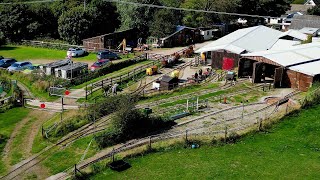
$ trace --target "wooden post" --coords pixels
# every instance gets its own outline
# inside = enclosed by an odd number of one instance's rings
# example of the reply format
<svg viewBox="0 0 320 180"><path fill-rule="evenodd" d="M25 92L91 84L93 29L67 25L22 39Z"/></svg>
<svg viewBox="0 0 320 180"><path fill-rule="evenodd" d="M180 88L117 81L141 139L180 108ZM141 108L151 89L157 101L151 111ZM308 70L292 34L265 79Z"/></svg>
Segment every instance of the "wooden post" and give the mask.
<svg viewBox="0 0 320 180"><path fill-rule="evenodd" d="M102 80L102 89L104 86L104 80Z"/></svg>
<svg viewBox="0 0 320 180"><path fill-rule="evenodd" d="M187 99L186 111L189 112L188 108L189 106L189 99Z"/></svg>
<svg viewBox="0 0 320 180"><path fill-rule="evenodd" d="M186 132L185 137L187 143L188 141L188 130L186 130Z"/></svg>
<svg viewBox="0 0 320 180"><path fill-rule="evenodd" d="M62 95L61 103L62 107L61 105L62 109L62 113L64 109L64 99Z"/></svg>
<svg viewBox="0 0 320 180"><path fill-rule="evenodd" d="M199 108L199 97L197 97L196 104L196 109L198 112Z"/></svg>
<svg viewBox="0 0 320 180"><path fill-rule="evenodd" d="M85 98L87 101L87 84L86 82L85 94Z"/></svg>
<svg viewBox="0 0 320 180"><path fill-rule="evenodd" d="M63 116L63 110L60 114L60 124L62 122Z"/></svg>
<svg viewBox="0 0 320 180"><path fill-rule="evenodd" d="M115 152L115 149L113 147L112 156L112 162L116 161L115 160L114 156Z"/></svg>
<svg viewBox="0 0 320 180"><path fill-rule="evenodd" d="M90 93L92 97L93 87L93 82L91 85L91 93Z"/></svg>
<svg viewBox="0 0 320 180"><path fill-rule="evenodd" d="M74 170L74 175L76 178L77 172L77 168L75 163Z"/></svg>
<svg viewBox="0 0 320 180"><path fill-rule="evenodd" d="M227 142L227 134L228 134L227 130L227 126L225 124L225 133L224 140L226 144Z"/></svg>
<svg viewBox="0 0 320 180"><path fill-rule="evenodd" d="M120 83L122 83L122 75L120 75Z"/></svg>

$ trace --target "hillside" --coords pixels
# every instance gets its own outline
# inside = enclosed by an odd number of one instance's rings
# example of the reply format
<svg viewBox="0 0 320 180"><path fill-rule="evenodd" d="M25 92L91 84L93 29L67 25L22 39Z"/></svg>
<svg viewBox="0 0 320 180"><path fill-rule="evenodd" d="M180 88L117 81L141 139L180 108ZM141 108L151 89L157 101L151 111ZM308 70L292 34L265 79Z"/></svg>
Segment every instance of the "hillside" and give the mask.
<svg viewBox="0 0 320 180"><path fill-rule="evenodd" d="M288 179L317 179L320 175L320 161L319 157L320 145L320 139L318 138L320 126L320 105L307 110L303 110L298 114L294 114L283 119L266 133L252 134L245 137L235 144L215 147L209 146L203 146L196 150L192 149L176 148L166 152L159 152L141 157L133 158L128 160L132 166L130 169L120 173L112 171L109 169L95 176L94 179L132 179L136 178L141 179L165 179L170 176L173 179L210 179L214 178L225 179L277 179L281 178Z"/></svg>

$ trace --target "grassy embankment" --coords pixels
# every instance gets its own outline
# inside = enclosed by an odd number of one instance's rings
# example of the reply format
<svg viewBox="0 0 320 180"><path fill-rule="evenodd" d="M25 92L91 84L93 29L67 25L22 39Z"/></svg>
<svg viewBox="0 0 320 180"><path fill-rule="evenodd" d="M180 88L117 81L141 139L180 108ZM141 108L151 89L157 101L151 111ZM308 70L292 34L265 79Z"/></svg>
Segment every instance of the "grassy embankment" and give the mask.
<svg viewBox="0 0 320 180"><path fill-rule="evenodd" d="M29 109L21 108L13 108L15 109L11 109L3 113L0 113L0 154L2 154L3 148L4 148L7 141L14 129L15 125L28 115L28 114L30 110ZM2 157L0 160L0 175L6 172L6 168L4 162L2 162Z"/></svg>
<svg viewBox="0 0 320 180"><path fill-rule="evenodd" d="M319 133L320 125L320 104L318 106L284 117L281 121L266 132L252 133L247 135L234 144L230 144L219 146L214 146L204 145L198 149L186 149L181 147L177 147L140 157L128 159L132 167L124 172L116 172L108 169L91 178L94 179L126 179L130 178L147 179L165 179L169 177L173 179L210 179L214 178L221 179L310 179L317 179L320 175L320 157L319 159L320 145Z"/></svg>

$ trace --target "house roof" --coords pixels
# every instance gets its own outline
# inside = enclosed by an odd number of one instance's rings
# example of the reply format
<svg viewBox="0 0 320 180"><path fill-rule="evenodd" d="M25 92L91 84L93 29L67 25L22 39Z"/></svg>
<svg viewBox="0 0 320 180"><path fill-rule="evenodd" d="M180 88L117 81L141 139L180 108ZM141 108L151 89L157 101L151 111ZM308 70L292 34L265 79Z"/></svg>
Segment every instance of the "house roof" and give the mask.
<svg viewBox="0 0 320 180"><path fill-rule="evenodd" d="M300 41L296 41L281 39L280 39L272 46L273 47L269 49L272 50L284 50L291 46L293 46L301 44L301 42Z"/></svg>
<svg viewBox="0 0 320 180"><path fill-rule="evenodd" d="M61 60L53 62L46 64L42 65L45 67L52 68L58 67L71 63L71 60L67 59L63 60Z"/></svg>
<svg viewBox="0 0 320 180"><path fill-rule="evenodd" d="M287 67L290 69L312 76L320 73L319 65L320 65L318 61L320 60L320 43L308 43L310 44L306 44L289 47L288 49L284 50L273 50L265 51L250 53L242 55L244 57L263 57L272 61L282 66Z"/></svg>
<svg viewBox="0 0 320 180"><path fill-rule="evenodd" d="M69 64L65 66L60 67L56 69L55 70L55 71L62 70L69 71L67 70L75 69L80 67L81 68L87 68L88 66L88 64L87 63L77 62L78 63Z"/></svg>
<svg viewBox="0 0 320 180"><path fill-rule="evenodd" d="M313 7L312 5L295 4L294 4L291 4L291 6L290 10L287 11L286 14L291 14L296 12L300 12L304 14L306 14L308 10L309 9Z"/></svg>
<svg viewBox="0 0 320 180"><path fill-rule="evenodd" d="M289 30L281 34L278 38L280 39L286 36L289 36L302 41L307 39L308 37L307 35L303 33L296 30L291 30L293 29Z"/></svg>
<svg viewBox="0 0 320 180"><path fill-rule="evenodd" d="M121 30L123 31L118 31L110 33L97 36L89 38L84 39L81 41L85 41L97 38L100 38L111 35L125 32L134 30L137 28L130 28L132 29Z"/></svg>
<svg viewBox="0 0 320 180"><path fill-rule="evenodd" d="M163 38L161 38L161 40L165 40L171 37L181 31L185 29L197 30L196 29L196 28L189 27L185 26L181 26L179 25L177 26L176 27L176 31L168 36Z"/></svg>
<svg viewBox="0 0 320 180"><path fill-rule="evenodd" d="M298 30L303 28L306 27L316 28L320 28L320 16L307 15L304 15L300 16L294 16L292 20L291 25L290 24L289 29L294 29Z"/></svg>
<svg viewBox="0 0 320 180"><path fill-rule="evenodd" d="M315 28L305 27L299 30L301 33L308 34L315 34L320 28Z"/></svg>
<svg viewBox="0 0 320 180"><path fill-rule="evenodd" d="M196 51L198 53L210 51L220 50L224 49L237 54L240 54L246 51L250 52L266 50L271 48L277 41L282 32L269 28L265 26L256 26L254 27L246 28L238 30L223 37L217 40L212 42Z"/></svg>
<svg viewBox="0 0 320 180"><path fill-rule="evenodd" d="M167 82L168 83L172 81L173 80L175 79L169 76L166 75L162 77L161 81L163 82Z"/></svg>

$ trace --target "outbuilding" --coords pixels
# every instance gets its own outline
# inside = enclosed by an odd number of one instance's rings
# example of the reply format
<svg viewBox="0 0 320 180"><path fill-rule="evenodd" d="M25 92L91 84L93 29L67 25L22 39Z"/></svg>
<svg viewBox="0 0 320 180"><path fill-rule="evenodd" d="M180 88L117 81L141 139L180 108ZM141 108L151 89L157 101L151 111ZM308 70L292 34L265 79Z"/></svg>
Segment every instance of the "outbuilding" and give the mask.
<svg viewBox="0 0 320 180"><path fill-rule="evenodd" d="M160 38L160 47L169 47L184 46L196 43L202 42L203 40L203 38L200 32L200 29L183 26L177 26L175 32L168 36L163 38Z"/></svg>
<svg viewBox="0 0 320 180"><path fill-rule="evenodd" d="M240 60L241 55L248 53L267 50L275 48L276 49L280 49L285 46L290 46L300 44L302 41L307 39L307 36L304 34L294 30L287 32L283 32L270 28L260 25L262 26L257 26L238 30L219 39L210 43L196 51L196 53L204 54L207 64L211 64L213 68L223 69L226 70L230 70L238 66L239 58Z"/></svg>
<svg viewBox="0 0 320 180"><path fill-rule="evenodd" d="M178 86L179 80L178 78L174 78L166 75L165 76L164 75L160 81L160 90L169 90L173 89Z"/></svg>
<svg viewBox="0 0 320 180"><path fill-rule="evenodd" d="M61 67L65 66L71 63L72 63L72 61L68 59L64 60L61 60L46 64L40 66L40 69L47 75L54 75L55 73L55 69Z"/></svg>
<svg viewBox="0 0 320 180"><path fill-rule="evenodd" d="M118 31L113 33L106 34L94 37L85 39L82 40L84 48L88 50L89 51L97 51L105 49L114 49L124 40L122 39L126 39L127 45L131 45L129 46L134 47L137 45L138 37L138 29L134 28L122 31Z"/></svg>
<svg viewBox="0 0 320 180"><path fill-rule="evenodd" d="M60 67L55 69L55 76L60 78L67 79L72 79L78 76L86 73L88 69L88 64L86 63L79 62L75 63L69 64L68 65Z"/></svg>
<svg viewBox="0 0 320 180"><path fill-rule="evenodd" d="M242 55L242 57L239 63L238 76L241 77L247 76L251 76L254 83L259 83L265 81L270 80L273 84L275 88L289 87L303 91L307 91L311 87L314 82L319 81L320 68L320 43L312 43L290 47L285 50L273 50L250 53Z"/></svg>

